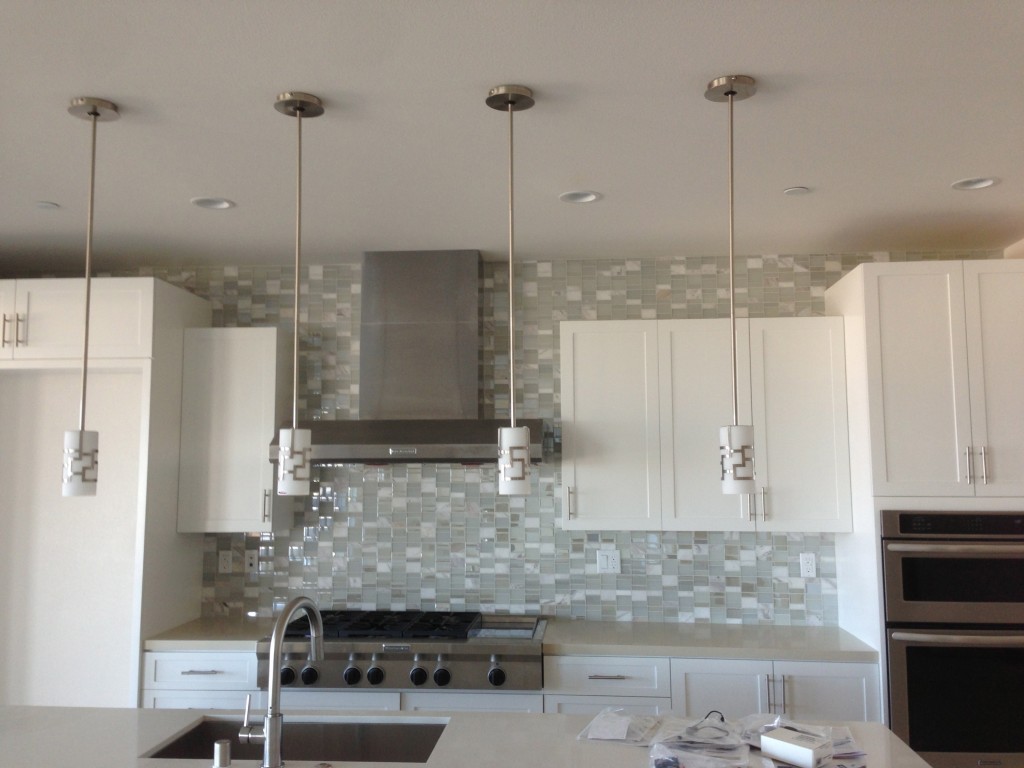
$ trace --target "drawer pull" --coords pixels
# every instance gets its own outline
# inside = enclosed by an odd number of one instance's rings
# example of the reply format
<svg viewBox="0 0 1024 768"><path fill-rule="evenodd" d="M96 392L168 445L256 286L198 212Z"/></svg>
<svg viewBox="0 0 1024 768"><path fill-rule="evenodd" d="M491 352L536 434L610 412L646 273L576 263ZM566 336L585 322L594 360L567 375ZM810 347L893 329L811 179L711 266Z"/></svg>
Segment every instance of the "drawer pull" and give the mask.
<svg viewBox="0 0 1024 768"><path fill-rule="evenodd" d="M591 674L587 676L589 680L608 680L612 681L619 680L625 680L630 679L625 675L619 674L615 675L595 674Z"/></svg>
<svg viewBox="0 0 1024 768"><path fill-rule="evenodd" d="M179 673L183 676L188 676L203 675L205 676L222 674L225 672L221 670L184 670Z"/></svg>

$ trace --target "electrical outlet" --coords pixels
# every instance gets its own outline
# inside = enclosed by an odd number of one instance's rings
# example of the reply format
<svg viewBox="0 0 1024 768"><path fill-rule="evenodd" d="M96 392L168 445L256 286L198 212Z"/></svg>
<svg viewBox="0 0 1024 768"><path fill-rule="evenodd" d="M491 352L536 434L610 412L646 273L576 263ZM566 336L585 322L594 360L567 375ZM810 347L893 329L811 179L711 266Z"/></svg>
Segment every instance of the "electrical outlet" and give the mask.
<svg viewBox="0 0 1024 768"><path fill-rule="evenodd" d="M218 573L223 574L230 574L232 571L232 554L230 550L226 550L218 552Z"/></svg>
<svg viewBox="0 0 1024 768"><path fill-rule="evenodd" d="M803 578L816 578L816 559L814 553L800 553L800 576Z"/></svg>
<svg viewBox="0 0 1024 768"><path fill-rule="evenodd" d="M621 573L621 558L618 550L610 550L602 549L597 551L597 567L598 573L605 574L617 574Z"/></svg>
<svg viewBox="0 0 1024 768"><path fill-rule="evenodd" d="M250 574L257 572L258 568L258 553L253 550L247 550L245 553L245 573Z"/></svg>

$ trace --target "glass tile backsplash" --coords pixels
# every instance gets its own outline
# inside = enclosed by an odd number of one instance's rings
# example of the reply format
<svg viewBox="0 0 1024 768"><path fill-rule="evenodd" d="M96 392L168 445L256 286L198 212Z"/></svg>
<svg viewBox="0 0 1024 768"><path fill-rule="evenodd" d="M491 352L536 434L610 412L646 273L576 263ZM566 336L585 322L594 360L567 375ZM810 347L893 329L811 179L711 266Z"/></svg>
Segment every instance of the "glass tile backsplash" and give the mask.
<svg viewBox="0 0 1024 768"><path fill-rule="evenodd" d="M254 613L268 617L294 592L312 594L322 607L459 610L471 609L617 620L835 626L838 622L834 535L700 532L565 532L555 522L561 471L557 455L548 457L535 473L530 497L497 497L494 467L451 465L340 466L320 468L312 499L276 499L274 534L210 534L205 537L203 615ZM580 319L703 318L728 316L728 284L725 257L529 262L517 265L517 416L543 419L555 437L559 433L559 321ZM358 415L360 264L308 266L302 285L299 418L354 418ZM961 258L1000 258L1001 252L865 253L834 255L764 255L737 259L737 311L740 316L764 317L824 314L824 290L860 262ZM132 273L160 277L213 300L215 326L279 326L291 335L294 280L291 266L237 266L173 270L143 269ZM480 394L484 417L508 416L507 270L501 262L483 262L480 281L481 315ZM596 551L611 547L621 552L621 574L597 574ZM799 554L816 554L818 578L799 577ZM231 574L218 574L218 551L232 551L234 567ZM244 574L245 551L257 552L258 572Z"/></svg>

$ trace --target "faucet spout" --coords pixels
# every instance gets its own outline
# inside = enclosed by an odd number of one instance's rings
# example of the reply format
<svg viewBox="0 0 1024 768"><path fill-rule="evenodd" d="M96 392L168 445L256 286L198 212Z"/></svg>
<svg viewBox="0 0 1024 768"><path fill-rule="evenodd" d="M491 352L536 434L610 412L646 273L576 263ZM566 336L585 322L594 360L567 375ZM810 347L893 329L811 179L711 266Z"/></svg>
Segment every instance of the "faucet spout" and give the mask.
<svg viewBox="0 0 1024 768"><path fill-rule="evenodd" d="M323 661L323 628L321 616L314 602L307 596L298 596L288 602L275 622L271 636L269 655L268 703L263 727L254 726L244 727L240 733L241 740L264 745L263 768L281 768L281 738L283 726L283 713L281 709L281 677L284 637L287 626L296 613L303 612L307 615L310 625L310 648L309 659L314 662Z"/></svg>

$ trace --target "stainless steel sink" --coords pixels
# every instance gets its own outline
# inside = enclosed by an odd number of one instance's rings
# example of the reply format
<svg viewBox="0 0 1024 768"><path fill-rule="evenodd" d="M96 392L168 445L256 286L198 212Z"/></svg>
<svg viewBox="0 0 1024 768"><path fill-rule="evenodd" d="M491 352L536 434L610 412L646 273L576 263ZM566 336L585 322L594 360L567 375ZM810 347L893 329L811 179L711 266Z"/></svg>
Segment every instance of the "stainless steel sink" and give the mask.
<svg viewBox="0 0 1024 768"><path fill-rule="evenodd" d="M397 718L386 720L379 718L286 719L284 723L282 742L282 761L342 761L426 763L447 724L447 718ZM143 756L151 758L212 759L215 740L226 739L231 741L231 759L263 760L263 746L240 743L238 737L241 721L207 717L170 742Z"/></svg>

